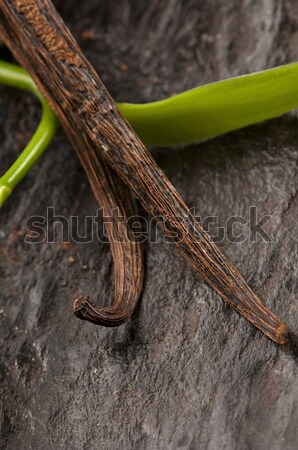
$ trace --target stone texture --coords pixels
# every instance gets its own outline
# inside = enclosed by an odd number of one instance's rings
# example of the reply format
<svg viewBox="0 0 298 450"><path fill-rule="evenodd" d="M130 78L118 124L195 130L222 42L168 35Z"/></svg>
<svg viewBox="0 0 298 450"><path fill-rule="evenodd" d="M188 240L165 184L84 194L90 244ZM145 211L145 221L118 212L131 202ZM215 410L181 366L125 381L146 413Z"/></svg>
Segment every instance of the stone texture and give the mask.
<svg viewBox="0 0 298 450"><path fill-rule="evenodd" d="M100 302L112 301L113 293L113 269L108 245L102 243L33 245L24 242L27 217L47 214L47 207L54 207L57 215L85 217L94 214L97 207L75 155L61 130L44 156L0 212L0 297L1 448L8 450L79 449L172 450L221 449L261 450L265 448L295 450L298 443L298 411L297 356L274 345L219 299L184 262L175 248L158 235L158 243L146 243L146 272L144 290L139 307L130 322L116 329L105 329L77 320L71 313L71 301L78 292L89 293ZM150 101L204 83L297 60L298 26L298 8L295 0L230 1L126 0L111 2L96 0L80 1L58 0L56 5L115 98L120 101ZM265 227L271 242L247 240L241 243L230 242L226 237L219 245L264 301L296 332L298 328L297 311L297 191L298 129L295 113L185 149L153 149L157 160L187 202L201 217L216 216L222 227L230 216L240 215L249 219L249 206L256 206L260 217L267 214L271 216ZM1 171L13 161L38 123L39 108L32 96L1 86L0 109ZM238 230L248 233L248 226Z"/></svg>

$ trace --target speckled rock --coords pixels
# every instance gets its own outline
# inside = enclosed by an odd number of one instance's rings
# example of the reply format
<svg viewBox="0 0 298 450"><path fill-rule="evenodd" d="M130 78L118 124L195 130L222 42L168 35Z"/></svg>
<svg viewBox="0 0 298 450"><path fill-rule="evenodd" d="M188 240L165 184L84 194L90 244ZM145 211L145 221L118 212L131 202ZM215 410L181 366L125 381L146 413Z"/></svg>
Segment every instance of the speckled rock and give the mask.
<svg viewBox="0 0 298 450"><path fill-rule="evenodd" d="M160 232L157 243L146 243L146 272L144 290L139 307L131 320L117 329L104 329L76 319L71 312L72 299L79 292L88 292L101 303L113 299L113 269L108 244L95 242L82 244L43 243L34 245L25 242L26 222L30 216L46 216L48 207L54 207L56 215L79 216L81 227L85 216L94 214L97 208L84 174L65 135L60 130L51 147L0 212L0 302L1 450L97 449L118 450L240 450L296 450L298 445L298 358L273 344L218 298L184 262L174 247L163 240ZM298 6L295 0L226 1L164 0L80 1L56 0L57 7L115 98L120 101L147 101L164 97L200 84L297 60L298 28ZM288 323L294 334L298 332L297 299L298 128L296 115L292 113L282 118L252 127L185 149L153 149L155 157L189 205L202 217L216 216L220 226L225 227L230 216L243 216L248 222L250 206L255 206L259 217L270 215L264 227L270 240L249 238L250 225L236 229L247 234L247 239L240 243L232 242L227 233L219 245L269 307ZM1 172L14 160L38 123L39 106L32 96L1 86L0 110Z"/></svg>

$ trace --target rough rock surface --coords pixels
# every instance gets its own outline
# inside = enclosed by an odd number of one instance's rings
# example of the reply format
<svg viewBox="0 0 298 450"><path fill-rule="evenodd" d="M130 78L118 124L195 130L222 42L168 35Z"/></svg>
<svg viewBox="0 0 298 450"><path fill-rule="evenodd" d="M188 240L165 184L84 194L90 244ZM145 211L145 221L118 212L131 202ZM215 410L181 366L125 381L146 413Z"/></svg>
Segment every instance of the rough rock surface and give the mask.
<svg viewBox="0 0 298 450"><path fill-rule="evenodd" d="M246 450L295 450L298 444L298 357L273 344L218 298L185 263L172 245L161 241L146 244L146 278L140 306L130 322L117 329L105 329L77 320L71 313L71 300L79 292L88 292L101 303L111 301L113 294L113 269L108 245L98 243L61 245L44 243L36 245L25 243L26 221L30 216L46 216L48 206L54 207L57 215L85 217L93 214L97 207L75 155L61 130L48 151L1 211L0 221L1 425L1 450L95 449ZM225 1L165 0L79 1L57 0L56 5L115 98L122 101L146 101L163 97L200 84L297 60L298 36L298 8L296 0ZM182 195L201 217L213 215L223 227L228 217L237 215L249 219L249 206L256 206L259 216L272 215L264 227L271 241L249 239L239 244L226 238L219 245L265 302L298 333L297 294L298 130L296 118L293 114L185 149L156 149L153 154ZM32 96L1 86L0 110L1 171L7 167L27 141L39 118L39 108ZM249 226L238 229L248 234Z"/></svg>

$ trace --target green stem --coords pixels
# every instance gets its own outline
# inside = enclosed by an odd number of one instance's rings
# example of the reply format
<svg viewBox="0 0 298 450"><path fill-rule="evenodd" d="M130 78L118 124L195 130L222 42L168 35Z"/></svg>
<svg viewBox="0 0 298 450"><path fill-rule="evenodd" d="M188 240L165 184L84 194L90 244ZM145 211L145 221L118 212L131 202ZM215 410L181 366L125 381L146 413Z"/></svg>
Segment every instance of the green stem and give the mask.
<svg viewBox="0 0 298 450"><path fill-rule="evenodd" d="M40 100L42 107L42 116L38 127L31 140L14 163L4 175L0 179L0 207L11 194L13 190L20 182L41 156L51 141L57 128L58 122L55 115L42 97L33 81L28 75L25 70L18 66L2 61L0 63L0 82L10 86L30 91Z"/></svg>

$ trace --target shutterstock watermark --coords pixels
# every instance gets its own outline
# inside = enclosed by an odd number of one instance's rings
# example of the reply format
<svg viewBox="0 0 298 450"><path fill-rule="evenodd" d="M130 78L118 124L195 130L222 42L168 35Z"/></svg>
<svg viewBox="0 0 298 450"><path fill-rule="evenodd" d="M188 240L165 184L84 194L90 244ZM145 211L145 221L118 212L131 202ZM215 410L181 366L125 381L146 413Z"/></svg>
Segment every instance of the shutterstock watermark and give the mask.
<svg viewBox="0 0 298 450"><path fill-rule="evenodd" d="M119 208L115 208L110 215L105 215L103 209L98 209L94 216L72 216L66 217L56 213L55 207L48 207L46 216L32 216L27 219L26 228L25 242L32 244L64 242L89 243L97 241L105 243L116 242L123 242L129 240L133 242L145 242L156 243L162 240L166 242L183 241L183 232L179 231L182 223L185 234L191 226L191 231L198 238L202 237L197 225L199 222L215 243L220 243L226 240L235 243L242 243L248 240L254 242L260 240L271 243L271 239L265 228L272 216L268 215L259 216L256 206L249 206L246 217L237 215L229 217L224 223L220 223L218 216L211 216L201 217L196 214L195 208L190 210L195 219L190 221L188 217L159 217L149 218L139 215L132 216L125 219L121 214ZM160 225L167 232L168 236L161 234L158 230Z"/></svg>

